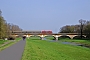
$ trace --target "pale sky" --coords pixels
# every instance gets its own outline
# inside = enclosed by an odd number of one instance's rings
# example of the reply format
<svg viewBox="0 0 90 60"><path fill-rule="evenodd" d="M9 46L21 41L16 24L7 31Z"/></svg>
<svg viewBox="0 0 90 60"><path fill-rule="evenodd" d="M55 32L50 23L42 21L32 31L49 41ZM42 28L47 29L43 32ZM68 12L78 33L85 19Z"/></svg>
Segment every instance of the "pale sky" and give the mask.
<svg viewBox="0 0 90 60"><path fill-rule="evenodd" d="M12 23L19 26L24 30L41 30L39 31L44 30L51 30L55 33L58 33L61 27L65 26L66 25L74 25L79 24L78 20L82 19L86 20L90 20L90 0L0 0L0 8L2 11L2 15L4 18L8 23Z"/></svg>

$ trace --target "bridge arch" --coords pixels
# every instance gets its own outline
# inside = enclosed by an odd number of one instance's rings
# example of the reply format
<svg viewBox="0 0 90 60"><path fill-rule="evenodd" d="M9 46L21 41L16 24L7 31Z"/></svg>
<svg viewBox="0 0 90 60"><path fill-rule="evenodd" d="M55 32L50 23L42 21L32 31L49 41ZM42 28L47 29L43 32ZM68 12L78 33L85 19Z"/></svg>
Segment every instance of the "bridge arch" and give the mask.
<svg viewBox="0 0 90 60"><path fill-rule="evenodd" d="M81 39L81 36L79 35L75 36L74 35L73 39ZM82 38L86 38L87 37L83 35Z"/></svg>
<svg viewBox="0 0 90 60"><path fill-rule="evenodd" d="M75 36L79 36L77 35L66 35L69 36L72 40Z"/></svg>
<svg viewBox="0 0 90 60"><path fill-rule="evenodd" d="M42 38L40 36L36 35L33 35L29 36L30 39L35 40L40 40Z"/></svg>
<svg viewBox="0 0 90 60"><path fill-rule="evenodd" d="M70 37L66 35L60 35L62 36L58 37L59 41L61 39L66 39L66 38L70 39Z"/></svg>
<svg viewBox="0 0 90 60"><path fill-rule="evenodd" d="M55 36L51 35L48 35L44 37L45 39L54 40L56 39Z"/></svg>

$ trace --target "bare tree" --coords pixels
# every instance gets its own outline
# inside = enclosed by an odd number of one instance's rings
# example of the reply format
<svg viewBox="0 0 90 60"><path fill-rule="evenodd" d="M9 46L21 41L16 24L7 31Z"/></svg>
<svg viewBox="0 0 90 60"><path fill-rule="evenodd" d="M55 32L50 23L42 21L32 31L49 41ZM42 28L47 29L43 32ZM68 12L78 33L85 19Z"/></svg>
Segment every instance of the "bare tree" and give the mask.
<svg viewBox="0 0 90 60"><path fill-rule="evenodd" d="M80 26L80 28L81 38L82 40L83 29L84 23L85 25L86 20L79 19L81 20L79 20Z"/></svg>
<svg viewBox="0 0 90 60"><path fill-rule="evenodd" d="M2 12L0 9L0 17L2 13Z"/></svg>

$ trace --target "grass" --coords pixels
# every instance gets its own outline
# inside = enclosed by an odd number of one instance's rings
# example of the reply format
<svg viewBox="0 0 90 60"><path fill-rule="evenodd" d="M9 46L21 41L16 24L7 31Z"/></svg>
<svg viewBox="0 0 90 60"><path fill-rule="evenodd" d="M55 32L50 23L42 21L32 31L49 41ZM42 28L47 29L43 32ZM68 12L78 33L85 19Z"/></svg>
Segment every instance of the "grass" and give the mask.
<svg viewBox="0 0 90 60"><path fill-rule="evenodd" d="M14 44L20 40L22 39L20 38L16 38L15 42L14 40L0 40L0 51L1 51L10 46Z"/></svg>
<svg viewBox="0 0 90 60"><path fill-rule="evenodd" d="M53 40L56 39L52 36L46 36L45 38L49 40Z"/></svg>
<svg viewBox="0 0 90 60"><path fill-rule="evenodd" d="M40 40L40 37L38 36L31 36L30 39L33 40Z"/></svg>
<svg viewBox="0 0 90 60"><path fill-rule="evenodd" d="M89 48L85 48L78 46L74 46L65 44L61 44L56 42L51 42L43 40L36 39L38 40L32 39L27 39L25 48L22 58L22 60L90 60L90 49Z"/></svg>
<svg viewBox="0 0 90 60"><path fill-rule="evenodd" d="M4 43L8 41L6 40L4 40L0 39L0 45L4 44Z"/></svg>
<svg viewBox="0 0 90 60"><path fill-rule="evenodd" d="M14 44L16 42L10 42L2 46L0 46L0 51L1 51Z"/></svg>

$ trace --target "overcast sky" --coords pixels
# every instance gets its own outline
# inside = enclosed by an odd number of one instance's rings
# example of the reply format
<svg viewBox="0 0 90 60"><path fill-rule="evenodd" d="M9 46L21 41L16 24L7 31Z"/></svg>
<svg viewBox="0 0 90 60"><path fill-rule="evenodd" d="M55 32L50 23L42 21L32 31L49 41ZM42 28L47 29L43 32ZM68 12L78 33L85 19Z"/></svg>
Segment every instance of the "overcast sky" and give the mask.
<svg viewBox="0 0 90 60"><path fill-rule="evenodd" d="M86 20L90 20L90 0L0 0L0 8L2 11L2 15L4 18L8 23L12 23L19 26L24 30L51 30L55 33L59 32L60 28L66 25L72 25L79 24L78 20L82 19Z"/></svg>

